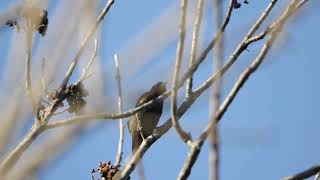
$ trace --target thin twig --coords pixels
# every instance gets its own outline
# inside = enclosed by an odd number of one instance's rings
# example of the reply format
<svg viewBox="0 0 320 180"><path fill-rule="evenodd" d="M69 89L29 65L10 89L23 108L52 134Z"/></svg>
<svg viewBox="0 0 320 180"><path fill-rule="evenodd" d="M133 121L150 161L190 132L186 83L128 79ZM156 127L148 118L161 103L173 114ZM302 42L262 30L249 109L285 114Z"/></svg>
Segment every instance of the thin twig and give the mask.
<svg viewBox="0 0 320 180"><path fill-rule="evenodd" d="M267 7L255 23L251 28L242 41L231 55L229 58L229 60L225 63L221 69L221 73L222 75L235 63L238 58L247 47L252 43L265 37L265 35L269 32L270 28L269 28L263 33L258 36L259 38L250 39L270 13L277 1L278 0L271 0L271 1ZM217 74L214 74L209 78L199 87L194 91L197 92L201 92L206 89L214 82L218 79Z"/></svg>
<svg viewBox="0 0 320 180"><path fill-rule="evenodd" d="M297 9L301 8L304 4L308 2L310 0L301 0L297 5L296 9L297 7Z"/></svg>
<svg viewBox="0 0 320 180"><path fill-rule="evenodd" d="M46 80L46 74L45 76L46 72L45 74L46 70L46 60L44 57L42 60L41 69L42 73L41 74L41 82L43 90L43 93L46 95L48 95L48 86Z"/></svg>
<svg viewBox="0 0 320 180"><path fill-rule="evenodd" d="M89 72L90 68L97 56L98 41L96 38L95 40L93 53L92 55L86 66L83 68L81 77L79 79L76 83L77 84L80 82L82 82L91 76L92 73Z"/></svg>
<svg viewBox="0 0 320 180"><path fill-rule="evenodd" d="M37 120L39 119L37 111L37 107L36 102L34 98L31 81L31 52L33 37L33 30L32 25L30 21L32 20L28 19L27 18L26 37L26 55L25 64L26 62L25 69L25 74L26 80L25 82L27 95L31 103L34 116L36 119Z"/></svg>
<svg viewBox="0 0 320 180"><path fill-rule="evenodd" d="M209 53L214 47L217 41L224 32L231 18L231 17L233 10L233 5L235 0L230 0L229 3L227 12L222 25L220 29L221 30L217 32L215 36L209 44L205 50L203 50L203 51L197 59L188 70L180 79L180 83L179 81L178 86L179 87L183 86L184 82L195 73L199 66L206 58Z"/></svg>
<svg viewBox="0 0 320 180"><path fill-rule="evenodd" d="M178 88L177 86L179 78L179 74L183 57L184 46L185 36L186 27L185 26L186 18L187 4L187 0L181 0L181 11L179 29L179 40L177 48L176 62L173 75L172 93L171 100L171 115L173 127L175 128L178 134L183 141L187 143L192 140L191 135L183 130L178 121L177 120L177 102Z"/></svg>
<svg viewBox="0 0 320 180"><path fill-rule="evenodd" d="M53 116L60 115L58 114L62 114L67 111L68 111L70 107L66 107L68 108L64 108L63 110L56 112L53 113Z"/></svg>
<svg viewBox="0 0 320 180"><path fill-rule="evenodd" d="M105 16L108 12L111 6L113 5L114 1L115 0L109 0L104 8L100 14L97 18L94 25L91 28L88 32L83 40L80 45L79 51L78 51L69 68L60 86L59 94L63 93L64 89L66 88L70 78L81 56L82 55L89 40L93 35L96 31L101 22L104 18Z"/></svg>
<svg viewBox="0 0 320 180"><path fill-rule="evenodd" d="M199 32L201 24L203 13L204 0L198 0L197 11L193 29L192 41L191 50L189 61L189 67L191 67L196 58L198 44ZM192 74L188 80L187 79L186 92L186 97L189 97L192 92L193 81L193 77Z"/></svg>
<svg viewBox="0 0 320 180"><path fill-rule="evenodd" d="M320 171L315 175L314 180L319 180L320 178Z"/></svg>
<svg viewBox="0 0 320 180"><path fill-rule="evenodd" d="M123 112L122 99L122 90L121 79L119 63L119 57L116 53L114 56L116 71L116 77L118 89L118 109L119 113L121 113ZM124 119L120 118L119 123L119 135L118 152L116 157L115 166L121 165L120 164L122 159L123 152L124 134L124 130L125 126L124 125L123 120Z"/></svg>
<svg viewBox="0 0 320 180"><path fill-rule="evenodd" d="M217 72L217 79L216 84L212 89L210 106L209 107L209 113L210 121L216 122L215 116L220 102L221 80L221 73L220 69L221 69L224 50L224 40L222 32L217 43L218 44L215 53L215 57L216 59L213 64L214 64L214 72ZM219 145L218 128L217 123L214 123L212 129L210 133L210 137L211 142L210 143L211 147L209 151L209 165L210 179L213 180L218 180L219 178ZM220 0L215 0L214 2L215 6L214 11L215 12L216 30L219 31L219 27L221 26L222 16L222 1Z"/></svg>
<svg viewBox="0 0 320 180"><path fill-rule="evenodd" d="M303 171L296 174L282 179L283 180L297 180L306 179L315 175L320 172L320 165L316 165L314 166L309 168Z"/></svg>

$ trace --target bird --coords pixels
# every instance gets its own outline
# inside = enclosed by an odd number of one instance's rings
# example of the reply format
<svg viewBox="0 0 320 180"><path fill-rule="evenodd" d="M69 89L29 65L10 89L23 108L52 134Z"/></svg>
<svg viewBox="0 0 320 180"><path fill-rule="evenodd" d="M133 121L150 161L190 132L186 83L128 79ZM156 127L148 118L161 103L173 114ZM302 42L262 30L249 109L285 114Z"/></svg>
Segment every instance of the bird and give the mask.
<svg viewBox="0 0 320 180"><path fill-rule="evenodd" d="M151 105L139 112L130 117L127 125L132 137L132 152L135 153L139 147L143 140L145 138L152 134L157 126L157 125L162 114L163 108L163 101L165 100L158 100ZM151 89L143 94L138 100L136 104L136 108L137 107L151 100L156 98L166 92L166 83L164 82L159 82L154 85L153 85ZM138 124L138 120L140 120L141 125L140 130Z"/></svg>

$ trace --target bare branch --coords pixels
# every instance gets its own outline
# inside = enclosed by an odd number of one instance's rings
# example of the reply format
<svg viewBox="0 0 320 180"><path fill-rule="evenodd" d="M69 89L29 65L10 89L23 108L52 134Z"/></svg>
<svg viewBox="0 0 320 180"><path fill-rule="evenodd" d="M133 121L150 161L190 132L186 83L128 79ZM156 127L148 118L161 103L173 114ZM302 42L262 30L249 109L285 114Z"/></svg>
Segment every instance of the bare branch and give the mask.
<svg viewBox="0 0 320 180"><path fill-rule="evenodd" d="M209 113L210 121L216 122L215 115L217 111L219 104L220 100L221 82L221 72L220 70L222 65L222 61L224 50L224 40L222 32L217 43L218 45L216 49L215 57L216 59L214 65L214 72L217 72L217 81L215 86L213 87L211 95L211 100L209 108ZM209 151L209 165L210 179L214 180L218 180L219 178L219 147L218 132L218 128L217 123L214 123L211 132L210 131L211 139L210 137L211 143L211 147ZM214 2L215 6L214 10L215 12L216 30L219 31L219 27L221 26L222 16L222 1L220 0L215 0Z"/></svg>
<svg viewBox="0 0 320 180"><path fill-rule="evenodd" d="M278 1L276 0L271 0L271 1L267 7L261 15L256 22L251 28L242 41L231 55L228 60L227 63L225 63L221 69L221 73L222 75L233 65L244 50L252 43L263 38L269 31L270 28L263 33L256 37L259 37L249 40L258 29L263 22L269 14L272 9L276 3ZM216 73L208 79L199 87L195 90L195 93L199 93L202 92L208 88L212 83L216 81L218 77Z"/></svg>
<svg viewBox="0 0 320 180"><path fill-rule="evenodd" d="M119 58L117 54L114 55L114 56L116 71L116 77L118 89L118 110L120 114L121 114L123 110L122 101L122 91L121 80L119 62ZM124 125L123 120L124 119L120 118L119 123L119 136L118 151L116 159L115 166L116 166L120 165L122 158L123 151L124 135L124 130L125 126Z"/></svg>
<svg viewBox="0 0 320 180"><path fill-rule="evenodd" d="M35 122L31 129L30 130L21 142L11 151L1 163L0 166L0 177L5 177L6 175L9 171L15 164L18 161L22 154L31 144L44 129L43 130L43 126L40 125L38 121L35 121Z"/></svg>
<svg viewBox="0 0 320 180"><path fill-rule="evenodd" d="M80 82L82 82L88 78L89 76L90 78L91 73L89 73L90 68L97 56L98 41L96 38L95 41L93 53L90 59L85 67L83 68L81 77L79 79L76 83L77 84Z"/></svg>
<svg viewBox="0 0 320 180"><path fill-rule="evenodd" d="M43 90L43 92L46 96L48 93L48 87L47 87L48 85L46 81L46 77L45 73L46 69L46 60L44 57L42 60L41 69L42 73L41 71L41 82Z"/></svg>
<svg viewBox="0 0 320 180"><path fill-rule="evenodd" d="M31 103L34 116L36 119L37 121L38 119L37 106L34 98L31 81L31 71L30 73L31 65L31 52L33 36L33 30L32 25L29 19L27 19L26 36L26 55L25 64L26 62L25 69L25 74L26 80L25 82L27 95Z"/></svg>
<svg viewBox="0 0 320 180"><path fill-rule="evenodd" d="M178 88L177 86L179 78L179 74L183 57L185 35L186 27L185 29L186 14L187 4L187 0L181 0L181 12L179 28L179 40L177 49L176 62L174 70L173 79L172 91L171 102L171 114L173 127L175 128L178 134L183 141L187 143L192 140L191 135L183 130L176 118L177 114L177 102Z"/></svg>
<svg viewBox="0 0 320 180"><path fill-rule="evenodd" d="M178 84L178 87L181 87L188 78L192 76L199 66L206 58L209 53L213 48L215 46L216 42L219 38L221 34L223 34L231 18L232 13L233 9L233 5L235 0L230 0L229 3L228 9L226 15L226 16L222 25L219 32L217 32L217 33L213 39L209 44L206 49L202 52L197 60L193 63L191 67L189 67L188 71L183 75Z"/></svg>
<svg viewBox="0 0 320 180"><path fill-rule="evenodd" d="M51 161L67 147L70 143L82 129L82 126L76 126L66 130L46 139L45 143L39 145L35 148L36 150L27 156L28 158L23 161L18 171L17 172L13 172L13 177L8 176L12 179L18 180L35 175L39 170L39 168L44 166L46 164Z"/></svg>
<svg viewBox="0 0 320 180"><path fill-rule="evenodd" d="M201 24L203 13L204 0L198 0L197 10L196 17L193 29L192 41L191 50L189 61L189 67L191 67L196 58L198 42L199 32ZM191 75L189 79L187 81L186 93L186 97L189 97L192 91L193 81L193 76Z"/></svg>
<svg viewBox="0 0 320 180"><path fill-rule="evenodd" d="M315 175L314 180L319 180L320 178L320 171Z"/></svg>
<svg viewBox="0 0 320 180"><path fill-rule="evenodd" d="M54 114L53 112L53 116L60 115L58 114L62 114L67 111L69 111L67 110L71 107L66 107L68 108L64 108L63 110L55 112Z"/></svg>
<svg viewBox="0 0 320 180"><path fill-rule="evenodd" d="M316 165L312 167L311 167L308 169L296 174L282 179L283 180L297 180L306 179L315 175L320 172L320 165Z"/></svg>
<svg viewBox="0 0 320 180"><path fill-rule="evenodd" d="M113 5L114 1L115 0L109 0L108 2L100 14L97 18L95 23L88 32L83 40L80 45L80 48L72 62L60 86L60 93L62 93L65 88L66 88L70 78L81 56L82 55L89 40L93 35L97 29L99 25L104 18L105 16L108 12L111 6Z"/></svg>

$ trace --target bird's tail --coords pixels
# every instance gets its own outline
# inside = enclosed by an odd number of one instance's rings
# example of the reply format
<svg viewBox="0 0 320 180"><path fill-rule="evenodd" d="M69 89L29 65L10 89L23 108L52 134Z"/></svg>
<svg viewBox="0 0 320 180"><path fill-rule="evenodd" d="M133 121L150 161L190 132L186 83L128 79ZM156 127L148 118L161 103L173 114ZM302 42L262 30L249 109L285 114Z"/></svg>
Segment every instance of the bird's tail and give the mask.
<svg viewBox="0 0 320 180"><path fill-rule="evenodd" d="M138 149L143 140L139 132L136 132L132 134L132 153L134 154Z"/></svg>

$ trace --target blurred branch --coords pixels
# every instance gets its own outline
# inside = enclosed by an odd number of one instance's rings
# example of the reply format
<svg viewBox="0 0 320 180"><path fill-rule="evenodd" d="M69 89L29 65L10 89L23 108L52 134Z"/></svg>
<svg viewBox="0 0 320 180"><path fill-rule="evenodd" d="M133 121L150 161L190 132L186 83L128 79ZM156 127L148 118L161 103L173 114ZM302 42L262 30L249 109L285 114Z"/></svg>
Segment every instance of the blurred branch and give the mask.
<svg viewBox="0 0 320 180"><path fill-rule="evenodd" d="M119 57L116 53L114 56L116 71L116 77L118 89L118 109L119 113L122 113L123 106L122 105L122 91L121 80L119 62ZM116 159L115 166L119 166L121 162L123 153L124 134L124 130L125 126L124 127L123 119L120 118L119 123L119 136L118 151Z"/></svg>
<svg viewBox="0 0 320 180"><path fill-rule="evenodd" d="M198 45L199 32L201 24L203 13L204 0L198 0L197 10L196 17L194 24L193 31L192 39L191 50L189 61L189 67L191 67L196 58L197 51ZM191 75L189 79L187 81L186 93L186 97L189 97L192 91L193 81L193 76Z"/></svg>
<svg viewBox="0 0 320 180"><path fill-rule="evenodd" d="M29 177L35 175L39 172L40 168L47 164L51 161L67 147L70 143L76 136L80 131L81 133L82 126L76 126L54 135L46 139L45 143L39 145L39 147L36 147L34 151L30 154L29 155L27 159L25 159L18 170L12 173L13 175L11 179L17 180L21 180L27 177Z"/></svg>
<svg viewBox="0 0 320 180"><path fill-rule="evenodd" d="M44 94L47 95L48 95L48 87L47 87L48 85L46 79L45 70L46 72L46 59L44 58L42 59L41 70L41 82Z"/></svg>
<svg viewBox="0 0 320 180"><path fill-rule="evenodd" d="M33 31L32 24L30 19L27 19L26 30L26 46L25 71L25 75L26 79L25 82L27 95L31 103L34 116L36 120L40 120L39 119L37 111L37 104L34 98L31 81L31 71L30 73L31 65L31 52L33 36Z"/></svg>
<svg viewBox="0 0 320 180"><path fill-rule="evenodd" d="M218 128L215 117L217 110L219 106L220 99L221 83L221 73L220 69L221 69L224 50L224 40L222 32L219 39L217 42L217 46L215 56L216 60L215 61L213 69L214 69L214 72L217 72L217 80L216 84L212 89L210 103L209 108L209 113L210 121L214 122L210 133L211 137L210 139L211 141L211 147L209 151L209 165L210 179L213 180L218 180L219 178L219 145ZM215 9L214 7L216 26L216 30L219 31L219 27L221 26L222 16L222 1L220 0L214 0Z"/></svg>
<svg viewBox="0 0 320 180"><path fill-rule="evenodd" d="M87 44L89 39L92 37L98 26L101 22L109 10L111 6L114 2L114 0L109 0L100 14L97 18L95 23L88 32L84 39L81 43L80 48L76 56L71 64L61 85L59 91L59 95L53 101L51 105L46 108L43 114L39 117L39 121L35 121L31 129L24 138L5 158L0 165L0 177L5 177L10 170L16 163L20 158L24 152L28 149L31 144L37 137L41 133L46 129L45 127L48 121L52 116L58 107L61 102L65 99L64 92L66 88L68 82L78 62ZM27 57L26 59L27 63L26 67L27 83L26 81L27 91L31 87L30 74L30 51L27 51ZM26 44L30 44L30 42Z"/></svg>
<svg viewBox="0 0 320 180"><path fill-rule="evenodd" d="M114 1L115 0L108 0L108 2L100 14L97 18L95 23L88 32L83 40L80 45L80 48L72 62L60 86L60 88L59 93L62 94L64 89L66 88L70 78L81 56L82 55L89 40L93 35L97 29L103 19L108 12L111 6L113 5Z"/></svg>
<svg viewBox="0 0 320 180"><path fill-rule="evenodd" d="M42 125L41 126L39 121L35 121L34 124L22 141L10 152L0 164L0 177L3 178L8 174L10 170L16 163L20 158L21 156L25 151L37 137L40 133L42 133L44 129Z"/></svg>
<svg viewBox="0 0 320 180"><path fill-rule="evenodd" d="M178 41L176 60L173 76L172 94L171 99L171 117L173 126L176 130L181 139L186 143L188 143L192 141L191 134L188 133L184 131L177 120L177 102L178 88L177 86L179 78L179 74L183 57L184 46L185 38L185 34L186 28L185 26L186 18L187 0L181 0L181 11L179 29L179 43Z"/></svg>
<svg viewBox="0 0 320 180"><path fill-rule="evenodd" d="M315 175L314 180L319 180L320 178L320 171Z"/></svg>
<svg viewBox="0 0 320 180"><path fill-rule="evenodd" d="M93 53L92 55L86 66L83 68L81 77L79 79L75 84L79 84L77 83L82 82L88 78L89 78L91 73L89 73L90 68L97 56L98 41L96 38L95 40Z"/></svg>
<svg viewBox="0 0 320 180"><path fill-rule="evenodd" d="M284 180L297 180L306 179L315 175L320 172L320 165L316 165L312 167L310 167L310 168L296 174L285 178L282 179Z"/></svg>

